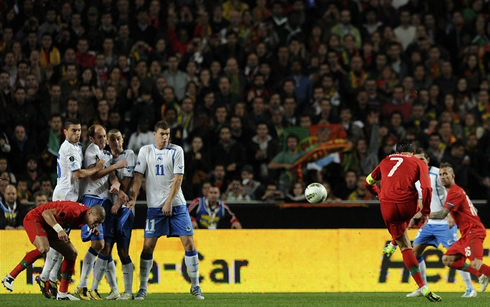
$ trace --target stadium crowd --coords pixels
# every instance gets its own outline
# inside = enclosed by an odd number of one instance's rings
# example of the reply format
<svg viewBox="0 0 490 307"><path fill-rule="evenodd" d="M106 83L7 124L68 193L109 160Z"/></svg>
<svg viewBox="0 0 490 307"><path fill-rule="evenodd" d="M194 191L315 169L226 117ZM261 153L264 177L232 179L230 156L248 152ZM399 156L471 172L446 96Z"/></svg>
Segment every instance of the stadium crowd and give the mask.
<svg viewBox="0 0 490 307"><path fill-rule="evenodd" d="M186 168L182 190L188 200L201 196L201 187L206 181L217 185L224 200L275 200L302 201L305 184L318 180L327 186L330 199L368 200L372 197L363 186L364 179L384 157L392 152L397 140L407 138L426 150L434 167L445 161L453 165L457 183L474 199L490 199L490 3L482 0L442 0L434 1L406 0L328 0L185 1L131 0L11 1L0 1L0 201L6 217L12 209L10 195L15 188L19 205L46 195L50 200L56 180L58 151L64 140L63 123L65 118L78 118L82 123L82 143L85 149L89 142L87 129L94 124L122 131L126 145L137 154L140 148L153 142L152 130L155 123L163 119L171 125L171 142L184 147ZM340 127L344 139L352 145L350 149L325 156L320 163L307 164L298 178L291 170L292 164L306 154L305 148L297 146L303 141L295 132L298 127L308 128L315 125L329 128L324 133L331 133L333 127ZM308 136L313 144L322 138L318 136Z"/></svg>

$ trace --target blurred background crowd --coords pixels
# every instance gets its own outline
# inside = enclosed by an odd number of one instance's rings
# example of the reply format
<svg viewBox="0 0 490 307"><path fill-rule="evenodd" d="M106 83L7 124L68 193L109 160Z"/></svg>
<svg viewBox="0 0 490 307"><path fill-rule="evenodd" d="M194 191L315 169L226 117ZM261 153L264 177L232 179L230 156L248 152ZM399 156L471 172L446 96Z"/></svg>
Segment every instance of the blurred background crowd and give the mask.
<svg viewBox="0 0 490 307"><path fill-rule="evenodd" d="M50 197L56 180L56 160L59 147L64 140L63 123L65 118L79 118L82 123L82 145L88 146L87 128L94 124L122 131L126 146L137 153L140 146L153 143L153 124L164 118L171 126L171 142L182 146L186 153L186 173L182 191L189 200L201 195L203 185L214 182L221 190L221 197L227 201L303 201L304 186L313 181L325 183L331 200L368 200L372 198L363 185L364 179L380 160L392 152L398 139L407 138L428 151L433 167L446 160L454 165L457 181L472 199L488 199L490 194L490 43L489 0L341 0L337 1L319 0L176 0L172 1L142 0L57 1L3 0L0 4L0 198L4 207L9 194L20 203L32 202L39 193ZM308 143L315 145L340 137L351 145L350 149L329 155L305 165L302 176L293 175L291 165L305 155L304 139L295 129L317 127L317 134L308 136ZM16 187L15 194L9 193L8 184Z"/></svg>

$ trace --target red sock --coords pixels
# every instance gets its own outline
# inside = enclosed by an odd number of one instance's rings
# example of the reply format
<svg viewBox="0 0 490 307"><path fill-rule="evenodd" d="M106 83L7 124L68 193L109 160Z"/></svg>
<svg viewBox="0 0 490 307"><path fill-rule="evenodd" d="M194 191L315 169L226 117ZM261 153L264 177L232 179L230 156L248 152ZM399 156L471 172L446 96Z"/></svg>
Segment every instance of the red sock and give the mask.
<svg viewBox="0 0 490 307"><path fill-rule="evenodd" d="M62 263L61 268L61 281L60 285L59 292L66 293L68 292L68 287L71 281L72 274L74 273L75 263L76 259L67 259L65 258Z"/></svg>
<svg viewBox="0 0 490 307"><path fill-rule="evenodd" d="M24 270L38 259L44 255L38 250L36 249L27 253L23 260L10 272L10 275L15 278Z"/></svg>
<svg viewBox="0 0 490 307"><path fill-rule="evenodd" d="M464 257L461 257L451 265L451 269L452 268L459 270L462 270L470 273L476 275L474 276L480 277L481 275L481 273L476 270L468 264L466 262Z"/></svg>
<svg viewBox="0 0 490 307"><path fill-rule="evenodd" d="M422 277L419 269L418 262L411 248L402 251L402 255L404 263L407 268L410 272L412 276L412 277L416 282L417 283L419 288L423 287L425 284Z"/></svg>
<svg viewBox="0 0 490 307"><path fill-rule="evenodd" d="M487 276L490 276L490 267L488 265L482 264L482 265L479 270L478 272L479 272Z"/></svg>
<svg viewBox="0 0 490 307"><path fill-rule="evenodd" d="M392 238L391 244L395 246L397 246L397 244L395 240L393 239Z"/></svg>

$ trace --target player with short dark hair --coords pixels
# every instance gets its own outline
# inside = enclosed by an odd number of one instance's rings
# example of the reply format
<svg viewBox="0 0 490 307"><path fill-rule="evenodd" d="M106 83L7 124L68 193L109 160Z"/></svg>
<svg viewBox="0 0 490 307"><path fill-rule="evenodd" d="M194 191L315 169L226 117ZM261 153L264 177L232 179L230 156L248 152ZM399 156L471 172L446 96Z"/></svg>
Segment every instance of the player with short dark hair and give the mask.
<svg viewBox="0 0 490 307"><path fill-rule="evenodd" d="M64 229L67 228L80 227L85 224L96 233L98 233L97 226L103 222L105 218L105 210L100 206L94 206L90 208L81 203L70 201L53 201L45 204L31 210L24 219L24 227L30 241L36 248L28 253L24 258L7 276L3 278L2 282L7 290L13 291L13 283L16 277L24 270L38 259L47 254L51 247L61 253L64 258L61 268L61 284L56 299L59 300L80 300L67 292L75 266L77 252Z"/></svg>
<svg viewBox="0 0 490 307"><path fill-rule="evenodd" d="M414 148L412 143L405 139L401 139L397 145L395 154L391 154L381 161L379 165L370 173L366 179L365 185L371 193L377 196L380 200L380 207L383 219L392 237L400 247L405 265L418 285L422 290L424 296L431 301L441 301L441 297L430 290L424 281L419 270L418 262L412 251L411 243L407 232L407 228L412 218L419 211L418 200L418 194L415 184L419 180L422 193L422 211L421 221L425 222L430 212L430 207L432 190L427 165L414 156ZM376 183L381 180L381 189L377 188Z"/></svg>
<svg viewBox="0 0 490 307"><path fill-rule="evenodd" d="M146 173L146 193L148 206L143 248L140 260L140 288L134 300L144 300L147 295L148 280L153 263L153 252L159 237L166 235L168 237L179 237L185 250L184 260L191 280L191 294L197 299L204 299L199 284L199 261L193 238L193 228L181 187L184 174L184 153L182 147L170 143L170 126L163 120L156 123L153 132L155 140L154 144L144 146L140 149L134 171L134 179L132 189L132 197L127 205L130 209L134 206L142 184L143 177Z"/></svg>
<svg viewBox="0 0 490 307"><path fill-rule="evenodd" d="M442 185L446 188L447 192L446 201L441 211L436 212L432 212L429 217L433 219L445 219L450 214L459 228L461 233L461 238L457 241L447 250L442 259L443 264L454 269L461 270L471 273L479 277L479 281L481 286L481 292L484 292L488 284L490 273L490 266L483 263L483 242L486 236L486 229L478 216L477 211L473 204L462 188L455 183L455 173L450 163L441 163L439 173ZM466 259L470 259L470 264L466 263Z"/></svg>

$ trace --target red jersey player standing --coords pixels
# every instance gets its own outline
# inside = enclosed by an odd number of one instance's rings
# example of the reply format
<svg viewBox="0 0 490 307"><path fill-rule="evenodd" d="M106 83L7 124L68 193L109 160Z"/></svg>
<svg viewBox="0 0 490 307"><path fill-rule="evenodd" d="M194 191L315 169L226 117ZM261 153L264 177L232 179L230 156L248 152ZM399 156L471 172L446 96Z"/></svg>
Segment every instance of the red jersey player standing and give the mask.
<svg viewBox="0 0 490 307"><path fill-rule="evenodd" d="M418 194L415 184L419 180L422 192L422 222L425 222L430 212L430 207L432 191L430 179L427 165L414 156L414 148L412 143L405 139L403 139L398 142L396 149L396 153L388 156L380 162L380 163L366 179L365 185L371 193L377 196L380 201L380 207L383 219L393 239L400 247L404 263L421 290L425 297L431 301L442 301L440 296L430 291L423 279L419 270L418 262L412 251L411 241L408 236L407 229L410 221L419 210L418 203ZM381 180L381 190L376 185L376 183Z"/></svg>
<svg viewBox="0 0 490 307"><path fill-rule="evenodd" d="M7 290L13 291L13 282L17 275L49 251L50 246L65 256L61 266L61 282L59 291L56 299L61 300L80 300L68 293L68 287L74 270L77 252L64 229L69 228L80 227L86 224L91 228L93 232L98 232L97 226L103 222L105 218L105 210L100 206L94 206L90 208L81 203L70 201L56 201L47 203L29 211L24 220L24 227L31 242L36 248L28 253L24 258L7 276L3 278L2 282Z"/></svg>
<svg viewBox="0 0 490 307"><path fill-rule="evenodd" d="M436 219L444 219L450 212L455 224L460 228L461 238L457 241L447 250L442 259L443 264L449 267L469 272L477 276L481 285L481 292L485 291L488 284L488 276L490 276L490 267L482 263L483 253L483 242L486 236L486 229L477 215L477 211L463 189L455 183L455 173L450 163L441 163L439 173L441 182L448 192L446 202L441 211L431 213L429 218ZM465 263L467 258L470 260L470 264Z"/></svg>

